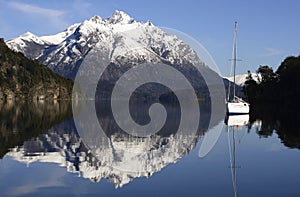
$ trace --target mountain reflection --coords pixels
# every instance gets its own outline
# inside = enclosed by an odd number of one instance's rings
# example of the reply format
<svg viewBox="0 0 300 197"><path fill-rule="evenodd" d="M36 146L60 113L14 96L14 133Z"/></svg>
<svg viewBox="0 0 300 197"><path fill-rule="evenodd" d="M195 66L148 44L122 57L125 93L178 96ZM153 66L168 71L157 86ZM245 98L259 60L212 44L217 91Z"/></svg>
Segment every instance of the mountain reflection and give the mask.
<svg viewBox="0 0 300 197"><path fill-rule="evenodd" d="M121 187L136 178L141 177L150 177L152 174L161 170L168 165L176 162L194 148L198 140L207 130L207 123L200 126L196 135L176 135L171 132L167 132L147 137L136 137L117 130L115 123L110 117L105 116L100 122L107 128L109 128L107 135L99 140L97 139L97 147L96 152L91 151L83 142L76 130L74 120L65 115L61 109L61 115L56 117L55 114L57 110L52 112L52 117L45 112L49 109L45 108L33 106L33 110L27 105L28 109L22 109L31 113L35 110L40 111L35 119L24 119L24 123L19 123L19 129L28 130L36 125L37 131L33 134L27 132L23 132L28 135L18 142L7 147L11 150L6 155L29 166L33 162L50 162L66 167L68 172L78 173L80 177L87 178L94 182L98 182L102 179L108 179L116 187ZM203 110L201 122L208 122L210 117L205 112ZM11 110L10 113L15 115L8 118L13 119L17 116L19 110ZM133 107L133 110L145 110L141 108L146 105L141 104ZM179 110L171 108L179 106L168 105L170 112ZM15 129L9 127L10 132ZM165 128L173 128L168 125ZM9 137L14 138L14 134ZM48 125L43 127L39 125ZM7 138L6 142L10 141ZM60 120L62 122L57 124Z"/></svg>

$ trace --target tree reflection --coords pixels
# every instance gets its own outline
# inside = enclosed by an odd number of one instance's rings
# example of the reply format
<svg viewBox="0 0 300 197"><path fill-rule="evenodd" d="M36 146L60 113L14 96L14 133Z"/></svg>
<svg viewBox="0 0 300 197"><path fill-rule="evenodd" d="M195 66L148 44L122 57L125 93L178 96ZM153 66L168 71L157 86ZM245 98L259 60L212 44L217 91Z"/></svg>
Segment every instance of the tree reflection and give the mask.
<svg viewBox="0 0 300 197"><path fill-rule="evenodd" d="M297 112L297 107L287 109L283 109L277 106L264 104L265 105L257 105L252 109L250 118L250 122L253 124L256 120L261 120L262 122L260 130L257 131L258 135L262 137L269 137L275 132L281 140L284 145L290 148L296 148L300 149L300 115L298 111Z"/></svg>
<svg viewBox="0 0 300 197"><path fill-rule="evenodd" d="M10 101L6 102L1 102L0 105L0 159L12 148L23 145L23 142L44 133L54 125L59 123L67 119L72 118L71 102L67 101L59 101L25 102L19 102Z"/></svg>

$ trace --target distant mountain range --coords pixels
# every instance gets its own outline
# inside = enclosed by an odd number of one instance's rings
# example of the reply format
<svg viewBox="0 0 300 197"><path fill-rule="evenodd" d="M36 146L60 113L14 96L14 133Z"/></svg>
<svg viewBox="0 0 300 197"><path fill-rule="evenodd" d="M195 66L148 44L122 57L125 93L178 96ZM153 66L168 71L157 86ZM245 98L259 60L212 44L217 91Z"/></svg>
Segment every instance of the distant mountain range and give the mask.
<svg viewBox="0 0 300 197"><path fill-rule="evenodd" d="M249 74L238 74L240 75L236 75L236 84L241 85L239 86L243 86L244 85L246 80L248 79L246 79L248 75ZM259 82L260 79L261 81L261 77L260 74L255 73L251 73L253 80L256 80L254 81ZM234 78L232 77L225 77L225 79L227 79L232 82L234 81Z"/></svg>

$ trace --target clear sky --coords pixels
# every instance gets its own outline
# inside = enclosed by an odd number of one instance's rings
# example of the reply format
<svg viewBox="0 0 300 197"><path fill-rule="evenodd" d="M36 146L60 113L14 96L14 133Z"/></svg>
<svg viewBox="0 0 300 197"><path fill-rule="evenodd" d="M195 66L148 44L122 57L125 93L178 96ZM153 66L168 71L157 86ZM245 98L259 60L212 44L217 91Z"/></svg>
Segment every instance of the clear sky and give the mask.
<svg viewBox="0 0 300 197"><path fill-rule="evenodd" d="M0 0L0 36L7 40L11 39L27 31L29 31L39 36L53 34L62 31L72 24L77 22L81 22L95 15L99 15L103 18L107 18L116 10L122 10L138 21L146 21L150 20L154 25L176 29L189 35L201 43L209 52L219 67L224 76L229 75L229 68L232 49L234 21L238 21L239 25L238 34L238 57L243 60L238 66L237 73L246 73L248 69L254 72L259 65L269 65L276 69L283 59L287 56L300 54L300 0L290 0L286 1L282 0L248 0L173 0L89 0L53 0L49 1L41 0L12 0L8 1Z"/></svg>

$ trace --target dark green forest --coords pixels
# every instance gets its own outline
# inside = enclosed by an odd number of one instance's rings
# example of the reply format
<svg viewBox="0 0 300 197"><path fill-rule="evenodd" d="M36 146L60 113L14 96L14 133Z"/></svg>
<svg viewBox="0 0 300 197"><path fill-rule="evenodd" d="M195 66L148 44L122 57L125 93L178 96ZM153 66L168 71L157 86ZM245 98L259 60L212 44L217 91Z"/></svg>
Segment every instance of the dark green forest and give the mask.
<svg viewBox="0 0 300 197"><path fill-rule="evenodd" d="M297 57L291 56L285 59L280 65L276 71L274 72L272 68L268 66L259 66L256 72L262 76L259 82L254 81L251 75L250 70L247 79L245 83L245 91L247 95L249 103L254 106L268 104L276 106L276 108L286 109L293 110L300 106L298 101L300 97L300 56Z"/></svg>
<svg viewBox="0 0 300 197"><path fill-rule="evenodd" d="M15 52L8 48L3 39L0 39L0 99L5 99L9 98L13 99L17 98L42 98L49 99L53 98L58 99L67 99L71 97L73 82L72 80L64 78L54 73L48 68L36 60L31 60L27 58L21 53Z"/></svg>

